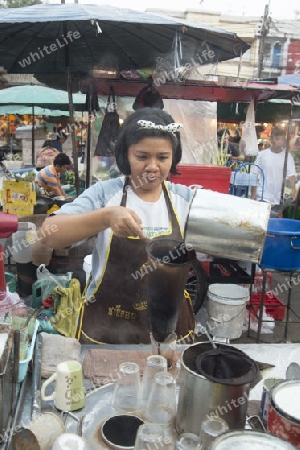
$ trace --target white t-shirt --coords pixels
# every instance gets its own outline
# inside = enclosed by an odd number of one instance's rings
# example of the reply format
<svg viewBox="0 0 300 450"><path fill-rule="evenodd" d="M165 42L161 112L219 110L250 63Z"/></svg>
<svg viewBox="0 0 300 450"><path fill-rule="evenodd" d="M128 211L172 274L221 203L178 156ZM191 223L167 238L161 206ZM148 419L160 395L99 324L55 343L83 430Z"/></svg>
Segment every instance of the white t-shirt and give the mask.
<svg viewBox="0 0 300 450"><path fill-rule="evenodd" d="M68 203L62 206L55 214L80 214L107 206L119 206L122 199L124 183L124 177L120 177L115 179L99 182L87 189L77 198L72 203ZM137 196L132 189L128 189L126 206L136 212L142 221L145 235L150 238L169 231L170 225L167 208L163 192L158 200L153 203L144 201ZM112 233L111 228L108 228L98 234L92 257L92 278L87 290L87 297L91 296L97 286L105 267L106 259ZM195 192L193 189L183 185L166 182L169 197L173 206L179 225L183 237L184 227L188 214L191 201Z"/></svg>
<svg viewBox="0 0 300 450"><path fill-rule="evenodd" d="M273 205L279 205L280 201L283 179L283 172L285 155L285 151L278 153L272 152L270 148L268 148L260 152L254 162L263 170L264 176L264 183L261 176L261 172L257 167L253 166L253 172L258 174L260 181L256 189L256 199L260 201L263 193L263 200ZM289 152L287 162L287 177L294 176L296 173L294 160L291 154Z"/></svg>

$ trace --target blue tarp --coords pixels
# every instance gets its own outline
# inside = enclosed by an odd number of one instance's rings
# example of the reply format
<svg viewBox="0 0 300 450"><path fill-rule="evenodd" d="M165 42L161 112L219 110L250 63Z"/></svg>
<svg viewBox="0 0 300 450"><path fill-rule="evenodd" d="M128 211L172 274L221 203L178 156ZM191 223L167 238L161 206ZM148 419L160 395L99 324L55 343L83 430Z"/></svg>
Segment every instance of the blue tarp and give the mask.
<svg viewBox="0 0 300 450"><path fill-rule="evenodd" d="M278 77L278 83L283 84L288 84L292 86L299 87L300 87L300 74L288 74Z"/></svg>

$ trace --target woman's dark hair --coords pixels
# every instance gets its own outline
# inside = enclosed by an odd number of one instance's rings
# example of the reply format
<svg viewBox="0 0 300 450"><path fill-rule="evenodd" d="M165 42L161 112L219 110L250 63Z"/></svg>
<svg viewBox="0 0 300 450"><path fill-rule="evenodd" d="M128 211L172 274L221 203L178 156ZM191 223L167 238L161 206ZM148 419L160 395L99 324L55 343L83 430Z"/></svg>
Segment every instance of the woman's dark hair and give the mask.
<svg viewBox="0 0 300 450"><path fill-rule="evenodd" d="M63 138L67 139L68 135L67 136L66 131L64 127L58 127L57 130L55 126L54 129L55 127L55 131L57 138L57 140L59 140Z"/></svg>
<svg viewBox="0 0 300 450"><path fill-rule="evenodd" d="M71 164L71 160L70 160L69 156L64 153L60 153L54 158L53 163L54 167L56 165L60 166L69 165Z"/></svg>
<svg viewBox="0 0 300 450"><path fill-rule="evenodd" d="M166 111L156 108L145 107L134 112L126 119L120 128L115 148L115 152L116 162L119 169L124 175L130 175L131 171L128 159L128 150L130 146L137 143L145 138L152 137L159 137L168 138L172 144L172 163L170 173L174 174L178 174L176 167L180 161L182 156L182 150L179 131L173 134L165 130L148 128L142 128L137 122L140 120L145 120L150 121L158 125L167 125L174 122L174 119Z"/></svg>

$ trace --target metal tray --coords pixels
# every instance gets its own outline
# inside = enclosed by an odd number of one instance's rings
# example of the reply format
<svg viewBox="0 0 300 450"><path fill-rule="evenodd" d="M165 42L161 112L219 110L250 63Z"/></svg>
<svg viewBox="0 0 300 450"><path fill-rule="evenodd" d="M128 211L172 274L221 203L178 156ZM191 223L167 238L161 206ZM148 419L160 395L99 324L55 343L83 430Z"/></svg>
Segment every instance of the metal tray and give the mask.
<svg viewBox="0 0 300 450"><path fill-rule="evenodd" d="M66 416L65 423L66 431L76 433L78 430L78 422L82 419L82 435L87 443L87 450L109 449L110 447L102 440L100 431L102 423L108 418L116 414L111 405L111 402L114 388L114 384L111 383L95 389L86 395L86 405L82 410L71 413L79 420L77 421L70 415Z"/></svg>

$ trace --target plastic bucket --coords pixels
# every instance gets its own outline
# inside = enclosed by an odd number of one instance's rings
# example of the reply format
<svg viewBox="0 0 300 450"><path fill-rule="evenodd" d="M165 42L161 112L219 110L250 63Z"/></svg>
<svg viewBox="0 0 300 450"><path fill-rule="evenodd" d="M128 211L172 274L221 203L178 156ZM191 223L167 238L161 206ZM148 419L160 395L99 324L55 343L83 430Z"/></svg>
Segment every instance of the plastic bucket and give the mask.
<svg viewBox="0 0 300 450"><path fill-rule="evenodd" d="M211 284L208 289L208 303L209 325L209 333L218 338L238 339L242 335L242 331L246 308L246 304L249 299L249 289L233 284Z"/></svg>
<svg viewBox="0 0 300 450"><path fill-rule="evenodd" d="M92 268L92 254L88 255L84 258L83 269L85 271L86 275L86 282L88 281Z"/></svg>
<svg viewBox="0 0 300 450"><path fill-rule="evenodd" d="M32 262L32 248L33 238L32 240L33 235L36 230L36 224L29 222L20 222L18 226L18 230L12 234L12 246L11 250L12 256L16 262L16 263L25 264Z"/></svg>
<svg viewBox="0 0 300 450"><path fill-rule="evenodd" d="M261 267L285 271L300 270L300 229L298 220L282 218L270 218L268 223L267 234L260 263Z"/></svg>

